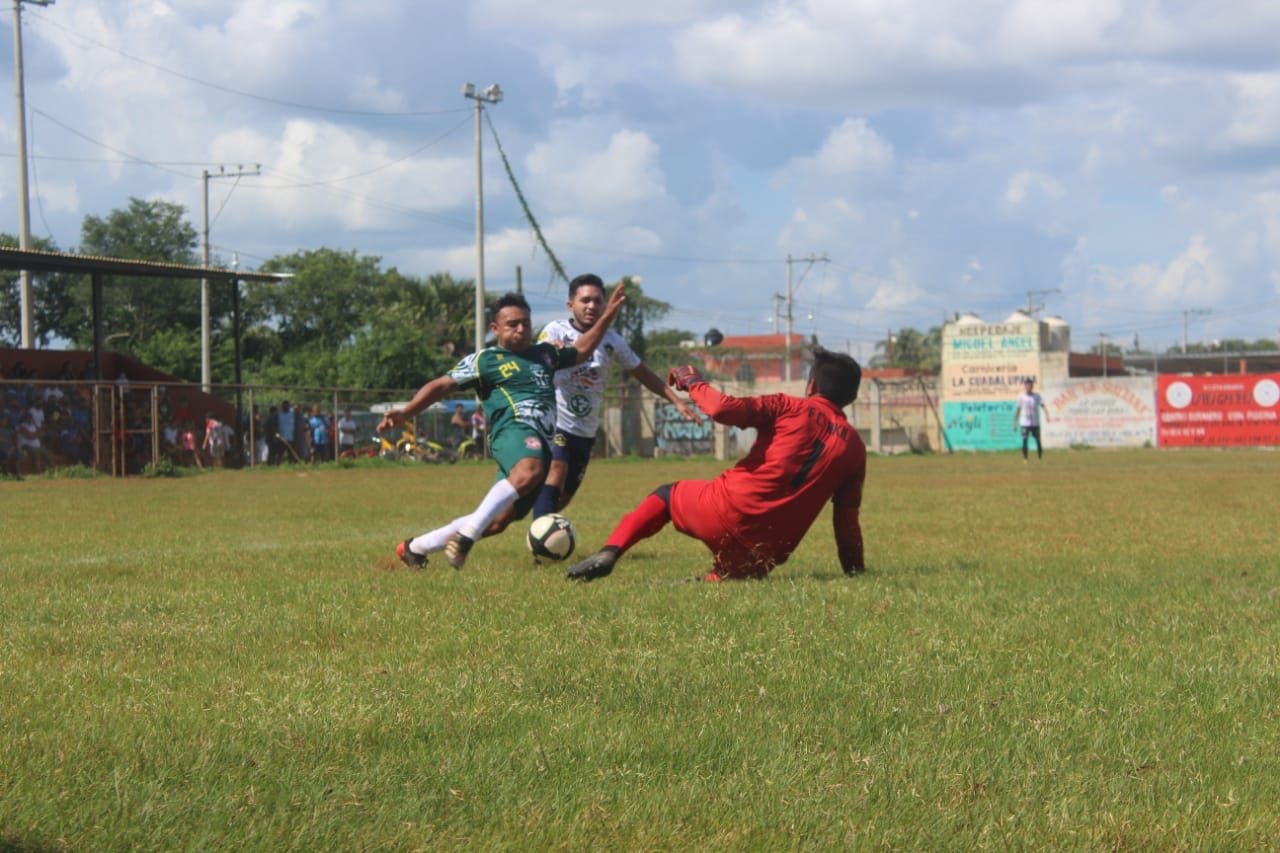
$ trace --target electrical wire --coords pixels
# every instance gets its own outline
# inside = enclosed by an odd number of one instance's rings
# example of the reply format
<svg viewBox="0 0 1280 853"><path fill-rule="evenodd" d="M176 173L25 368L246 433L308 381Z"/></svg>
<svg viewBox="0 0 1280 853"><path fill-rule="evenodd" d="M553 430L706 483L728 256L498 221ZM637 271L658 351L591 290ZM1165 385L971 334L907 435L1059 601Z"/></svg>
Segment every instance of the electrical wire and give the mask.
<svg viewBox="0 0 1280 853"><path fill-rule="evenodd" d="M359 110L293 102L236 89L188 75L134 55L108 44L70 29L42 15L28 13L28 17L82 41L123 57L137 63L193 84L232 95L275 105L316 112L356 116L397 117L419 117L470 111L465 106L446 110L416 111L393 111Z"/></svg>

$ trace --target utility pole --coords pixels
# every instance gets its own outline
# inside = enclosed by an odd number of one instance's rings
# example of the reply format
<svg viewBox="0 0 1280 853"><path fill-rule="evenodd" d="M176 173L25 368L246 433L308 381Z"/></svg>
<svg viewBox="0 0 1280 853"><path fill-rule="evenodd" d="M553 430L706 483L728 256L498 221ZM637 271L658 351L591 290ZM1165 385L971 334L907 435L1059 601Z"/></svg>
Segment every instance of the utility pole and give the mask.
<svg viewBox="0 0 1280 853"><path fill-rule="evenodd" d="M1211 313L1209 309L1187 309L1182 312L1184 318L1182 344L1181 348L1184 355L1187 353L1188 341L1188 325L1190 316L1205 316Z"/></svg>
<svg viewBox="0 0 1280 853"><path fill-rule="evenodd" d="M1029 316L1034 317L1036 313L1047 307L1043 304L1039 305L1034 304L1034 297L1044 296L1063 292L1058 287L1053 289L1033 290L1027 290L1027 304L1024 312Z"/></svg>
<svg viewBox="0 0 1280 853"><path fill-rule="evenodd" d="M477 92L473 83L465 83L462 90L464 97L475 101L475 150L476 172L476 281L475 304L475 353L483 349L485 321L484 235L481 123L484 103L496 104L502 100L503 94L498 84L493 84L481 91Z"/></svg>
<svg viewBox="0 0 1280 853"><path fill-rule="evenodd" d="M1099 344L1099 351L1102 356L1102 376L1105 380L1108 376L1108 342L1111 336L1105 332L1098 332Z"/></svg>
<svg viewBox="0 0 1280 853"><path fill-rule="evenodd" d="M218 174L212 174L207 170L202 170L202 266L207 269L211 264L208 184L212 178L238 178L246 176L257 176L261 174L259 165L255 165L251 172L238 165L233 172L227 171L227 166L219 166ZM201 278L201 382L203 391L208 394L211 389L211 304L208 278Z"/></svg>
<svg viewBox="0 0 1280 853"><path fill-rule="evenodd" d="M14 0L13 14L15 81L17 112L17 122L19 201L19 248L23 251L30 250L29 198L25 108L24 70L21 27L21 9L23 1L44 7L51 5L55 0ZM20 311L21 345L22 349L31 349L33 342L31 277L30 270L21 270L20 275Z"/></svg>
<svg viewBox="0 0 1280 853"><path fill-rule="evenodd" d="M793 300L793 282L792 267L795 262L805 262L811 267L814 263L823 262L829 262L829 258L824 255L820 256L810 255L803 258L794 258L788 253L786 260L787 269L786 282L786 319L784 357L784 379L789 383L792 379L792 366Z"/></svg>

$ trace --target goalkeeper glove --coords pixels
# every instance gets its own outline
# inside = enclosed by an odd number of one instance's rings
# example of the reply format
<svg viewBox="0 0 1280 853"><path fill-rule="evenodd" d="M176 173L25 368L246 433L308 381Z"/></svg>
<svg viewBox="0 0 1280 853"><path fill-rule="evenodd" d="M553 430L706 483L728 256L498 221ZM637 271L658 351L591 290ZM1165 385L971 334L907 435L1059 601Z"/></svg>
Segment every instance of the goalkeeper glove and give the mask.
<svg viewBox="0 0 1280 853"><path fill-rule="evenodd" d="M694 385L705 383L705 379L694 365L684 365L670 369L667 379L668 384L680 391L687 393Z"/></svg>

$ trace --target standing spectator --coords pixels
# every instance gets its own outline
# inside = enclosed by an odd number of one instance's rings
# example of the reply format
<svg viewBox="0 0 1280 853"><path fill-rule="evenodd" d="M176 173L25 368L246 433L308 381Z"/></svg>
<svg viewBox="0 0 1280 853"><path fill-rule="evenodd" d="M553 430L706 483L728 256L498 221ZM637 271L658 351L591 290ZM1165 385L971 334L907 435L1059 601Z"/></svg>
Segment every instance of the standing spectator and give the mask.
<svg viewBox="0 0 1280 853"><path fill-rule="evenodd" d="M456 403L450 420L450 424L453 430L452 444L456 450L473 430L470 421L465 414L463 403Z"/></svg>
<svg viewBox="0 0 1280 853"><path fill-rule="evenodd" d="M8 413L0 410L0 474L12 476L17 479L22 479L19 470L20 458L15 441L15 432Z"/></svg>
<svg viewBox="0 0 1280 853"><path fill-rule="evenodd" d="M41 437L41 428L36 422L31 410L28 410L18 428L16 436L16 446L20 460L28 460L31 466L30 473L40 474L51 461L49 451L42 446Z"/></svg>
<svg viewBox="0 0 1280 853"><path fill-rule="evenodd" d="M354 457L357 426L356 422L352 417L351 409L347 408L343 411L342 416L337 423L339 456L345 458Z"/></svg>
<svg viewBox="0 0 1280 853"><path fill-rule="evenodd" d="M618 523L602 549L568 570L567 578L586 582L610 574L617 560L635 544L660 532L670 521L681 532L703 542L713 555L713 567L706 580L761 578L788 559L823 508L830 502L838 563L847 576L865 571L863 541L859 518L866 467L866 447L842 410L857 398L862 370L850 356L816 348L804 399L781 393L754 397L732 397L715 390L692 365L672 369L667 380L677 389L688 393L700 409L721 425L757 429L757 438L747 456L712 480L681 480L658 487Z"/></svg>
<svg viewBox="0 0 1280 853"><path fill-rule="evenodd" d="M273 438L273 443L278 446L277 462L286 461L300 461L295 443L296 415L288 400L281 402L277 416Z"/></svg>
<svg viewBox="0 0 1280 853"><path fill-rule="evenodd" d="M161 450L168 459L175 464L180 464L181 454L180 431L174 423L167 423L162 427L161 442Z"/></svg>
<svg viewBox="0 0 1280 853"><path fill-rule="evenodd" d="M204 468L193 424L189 422L184 422L182 431L180 435L181 451L183 464L194 465L199 468Z"/></svg>
<svg viewBox="0 0 1280 853"><path fill-rule="evenodd" d="M1042 460L1042 451L1039 414L1042 409L1045 415L1045 422L1049 420L1048 411L1040 394L1034 391L1034 378L1028 377L1024 382L1024 392L1018 397L1015 421L1015 428L1020 427L1022 439L1021 450L1024 464L1028 462L1028 439L1034 436L1037 452L1037 457Z"/></svg>
<svg viewBox="0 0 1280 853"><path fill-rule="evenodd" d="M252 434L252 462L259 464L268 462L268 448L267 435L265 431L265 423L259 405L255 403L252 408L250 429Z"/></svg>
<svg viewBox="0 0 1280 853"><path fill-rule="evenodd" d="M487 431L487 422L483 411L479 405L474 410L471 417L471 436L474 442L475 449L473 452L477 458L483 456Z"/></svg>
<svg viewBox="0 0 1280 853"><path fill-rule="evenodd" d="M313 404L308 422L310 433L310 463L316 463L332 460L332 451L330 441L330 426L328 416L322 412L319 404Z"/></svg>
<svg viewBox="0 0 1280 853"><path fill-rule="evenodd" d="M227 434L222 423L213 414L207 414L205 424L205 431L202 446L202 450L207 454L211 467L224 467L224 458L228 447Z"/></svg>

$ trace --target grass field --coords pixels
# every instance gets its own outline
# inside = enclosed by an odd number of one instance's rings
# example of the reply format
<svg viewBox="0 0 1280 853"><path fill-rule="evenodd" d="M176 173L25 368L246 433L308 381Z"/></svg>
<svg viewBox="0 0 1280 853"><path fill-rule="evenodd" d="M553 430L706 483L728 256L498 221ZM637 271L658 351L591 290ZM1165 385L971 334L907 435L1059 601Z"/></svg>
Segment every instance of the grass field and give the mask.
<svg viewBox="0 0 1280 853"><path fill-rule="evenodd" d="M637 547L608 579L584 586L565 583L561 566L533 568L518 531L479 544L461 573L436 560L417 573L388 560L396 541L470 509L493 476L489 465L224 472L174 479L31 480L0 485L0 850L755 849L1277 849L1280 836L1280 452L1058 452L1025 466L1014 454L871 459L863 518L870 572L850 580L836 570L828 516L822 517L792 560L764 583L684 583L708 566L700 545L669 530ZM715 461L598 461L574 507L581 556L598 546L618 516L658 483L717 472Z"/></svg>

